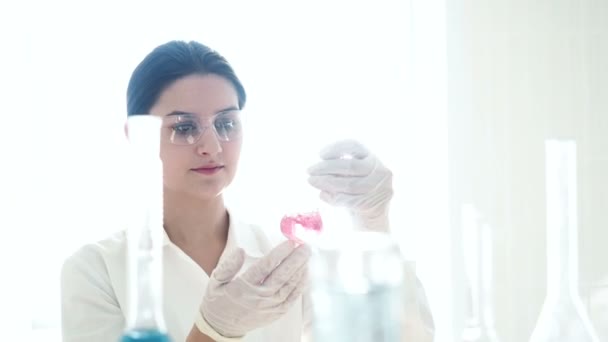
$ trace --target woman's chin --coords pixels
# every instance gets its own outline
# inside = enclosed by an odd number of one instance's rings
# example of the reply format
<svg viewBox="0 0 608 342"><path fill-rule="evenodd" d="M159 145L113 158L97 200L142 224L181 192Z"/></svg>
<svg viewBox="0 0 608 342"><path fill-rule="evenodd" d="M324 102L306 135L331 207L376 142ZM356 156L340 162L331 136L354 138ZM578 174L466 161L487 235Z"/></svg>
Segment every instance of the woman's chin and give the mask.
<svg viewBox="0 0 608 342"><path fill-rule="evenodd" d="M225 188L223 187L218 187L216 188L210 188L200 189L197 191L189 191L189 195L196 198L197 199L203 201L210 201L214 200L221 199L223 193Z"/></svg>
<svg viewBox="0 0 608 342"><path fill-rule="evenodd" d="M178 186L169 186L165 183L165 192L170 192L172 197L176 196L178 197L191 198L192 200L203 201L211 201L221 198L227 186L226 182L205 182L205 184L196 183L182 184Z"/></svg>

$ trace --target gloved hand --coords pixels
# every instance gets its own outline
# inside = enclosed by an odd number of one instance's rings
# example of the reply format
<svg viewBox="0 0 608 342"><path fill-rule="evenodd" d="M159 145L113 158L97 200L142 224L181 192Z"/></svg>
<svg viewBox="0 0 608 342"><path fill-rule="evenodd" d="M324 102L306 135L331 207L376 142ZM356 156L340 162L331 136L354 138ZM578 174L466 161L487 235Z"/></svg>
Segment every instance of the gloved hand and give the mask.
<svg viewBox="0 0 608 342"><path fill-rule="evenodd" d="M388 213L390 201L393 195L392 180L392 172L387 168L359 142L352 140L344 140L332 144L323 149L320 154L322 161L308 168L310 184L321 191L321 198L326 202L333 205L346 207L350 210L356 226L361 229L384 231L388 231Z"/></svg>
<svg viewBox="0 0 608 342"><path fill-rule="evenodd" d="M308 283L307 263L311 254L310 248L304 245L296 247L292 241L285 241L273 249L270 253L259 260L240 275L236 276L243 265L245 258L244 252L240 249L230 255L212 272L207 289L200 307L201 314L210 326L218 333L226 337L240 337L252 330L269 324L279 318L289 310L294 302L306 288Z"/></svg>

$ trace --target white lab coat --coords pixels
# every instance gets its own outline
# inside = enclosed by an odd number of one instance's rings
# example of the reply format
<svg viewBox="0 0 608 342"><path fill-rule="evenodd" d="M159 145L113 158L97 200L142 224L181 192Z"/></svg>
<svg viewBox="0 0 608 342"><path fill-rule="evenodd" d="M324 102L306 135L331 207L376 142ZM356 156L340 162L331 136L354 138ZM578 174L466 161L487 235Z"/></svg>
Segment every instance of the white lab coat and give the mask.
<svg viewBox="0 0 608 342"><path fill-rule="evenodd" d="M127 296L126 269L126 252L127 244L125 231L121 231L102 241L84 246L67 259L63 265L61 277L62 334L64 342L102 342L117 341L124 331L126 318L130 309ZM163 294L164 314L167 331L174 342L184 342L192 327L209 279L205 271L179 248L171 242L165 233L163 248ZM267 326L252 331L245 336L244 342L267 342L271 341L292 342L300 341L304 325L309 327L311 312L309 296L305 295L303 299L298 299L288 313L278 320ZM219 261L239 246L246 252L246 259L243 270L272 249L276 242L272 242L260 227L244 223L235 219L231 216L227 245ZM416 303L421 306L423 317L426 312L432 328L432 321L422 286L417 282Z"/></svg>
<svg viewBox="0 0 608 342"><path fill-rule="evenodd" d="M61 279L62 333L64 342L101 342L118 341L125 327L126 318L130 309L127 296L126 269L126 233L122 231L107 239L83 247L67 259L63 265ZM203 269L168 239L165 233L163 251L164 267L163 271L164 313L167 331L174 342L184 342L192 327L209 279ZM221 259L238 247L242 248L247 255L243 271L253 262L271 250L273 245L259 227L243 223L231 218L227 244ZM303 323L303 311L301 298L294 305L286 315L268 326L252 331L244 338L244 342L293 341L300 341Z"/></svg>

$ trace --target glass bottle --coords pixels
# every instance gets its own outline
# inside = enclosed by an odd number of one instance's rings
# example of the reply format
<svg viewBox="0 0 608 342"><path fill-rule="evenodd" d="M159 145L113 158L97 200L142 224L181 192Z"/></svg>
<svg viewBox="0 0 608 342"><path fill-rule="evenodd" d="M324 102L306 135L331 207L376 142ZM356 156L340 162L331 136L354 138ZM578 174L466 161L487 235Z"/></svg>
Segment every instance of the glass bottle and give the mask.
<svg viewBox="0 0 608 342"><path fill-rule="evenodd" d="M576 145L575 140L549 140L545 142L546 172L547 266L547 292L545 301L536 325L530 338L530 342L574 342L599 341L598 337L593 328L579 295L578 284L577 198Z"/></svg>
<svg viewBox="0 0 608 342"><path fill-rule="evenodd" d="M160 159L160 145L161 119L150 115L136 115L128 117L129 161L131 199L129 216L130 220L127 232L127 273L129 308L127 318L127 326L121 342L170 342L166 331L162 308L162 270L163 260L162 255L163 233L163 178L162 163Z"/></svg>
<svg viewBox="0 0 608 342"><path fill-rule="evenodd" d="M398 247L387 233L364 231L350 231L342 233L341 239L329 239L319 238L311 262L312 288L311 292L313 315L313 342L401 342L401 326L403 315L403 272L404 262Z"/></svg>
<svg viewBox="0 0 608 342"><path fill-rule="evenodd" d="M493 285L492 280L492 265L493 261L491 227L482 221L473 205L465 204L462 211L465 263L466 272L469 283L469 310L461 337L463 342L499 342L494 326L494 312L492 294Z"/></svg>

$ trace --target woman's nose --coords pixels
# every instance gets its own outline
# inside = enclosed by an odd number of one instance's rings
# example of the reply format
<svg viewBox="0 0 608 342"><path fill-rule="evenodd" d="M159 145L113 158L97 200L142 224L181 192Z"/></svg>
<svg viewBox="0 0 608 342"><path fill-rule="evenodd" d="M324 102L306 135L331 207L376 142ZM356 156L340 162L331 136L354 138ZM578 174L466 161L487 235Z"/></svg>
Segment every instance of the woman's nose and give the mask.
<svg viewBox="0 0 608 342"><path fill-rule="evenodd" d="M201 155L214 155L222 152L221 142L219 140L217 136L211 127L203 132L200 139L197 143L197 153Z"/></svg>

